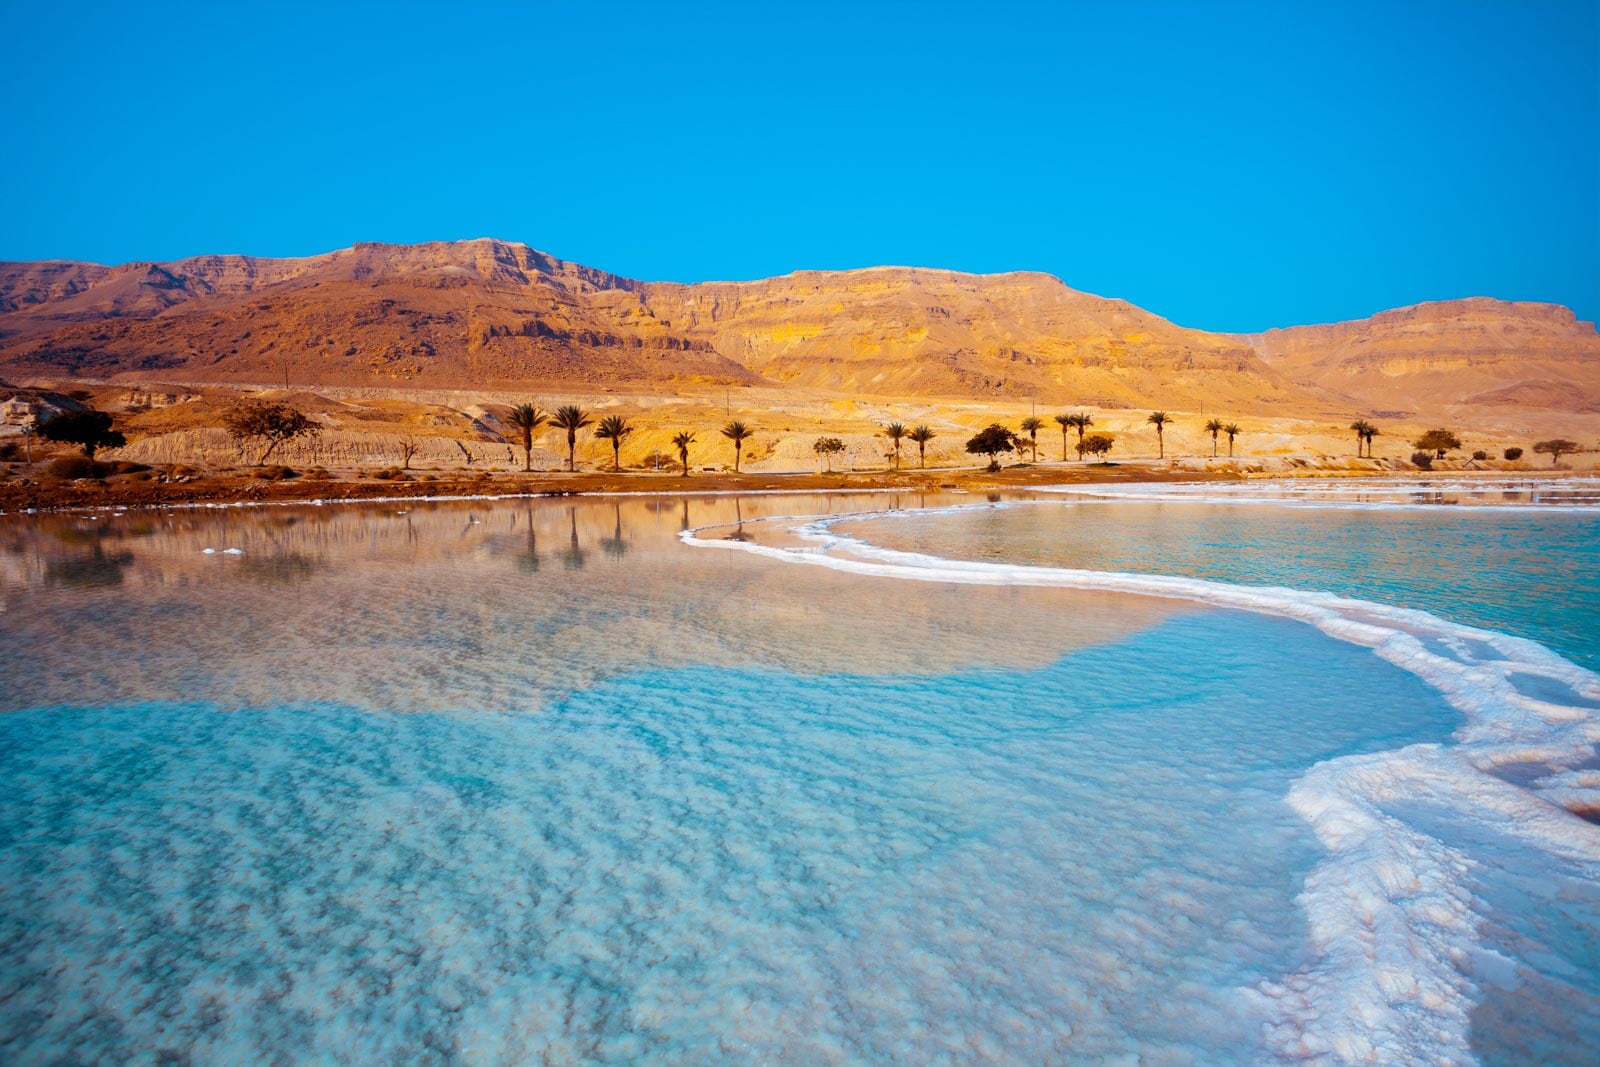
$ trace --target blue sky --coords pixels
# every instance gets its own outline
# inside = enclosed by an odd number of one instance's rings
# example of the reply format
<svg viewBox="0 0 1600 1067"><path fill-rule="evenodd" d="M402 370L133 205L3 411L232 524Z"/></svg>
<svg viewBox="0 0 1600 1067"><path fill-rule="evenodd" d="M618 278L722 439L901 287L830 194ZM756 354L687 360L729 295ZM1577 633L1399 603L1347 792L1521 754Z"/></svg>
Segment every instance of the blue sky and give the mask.
<svg viewBox="0 0 1600 1067"><path fill-rule="evenodd" d="M1600 6L1594 3L866 4L363 4L69 5L0 0L0 79L10 106L0 134L0 259L164 260L208 252L306 256L364 240L406 242L494 235L631 277L690 281L885 264L1052 272L1074 287L1129 300L1185 325L1235 331L1350 318L1422 300L1481 295L1565 303L1589 320L1600 316Z"/></svg>

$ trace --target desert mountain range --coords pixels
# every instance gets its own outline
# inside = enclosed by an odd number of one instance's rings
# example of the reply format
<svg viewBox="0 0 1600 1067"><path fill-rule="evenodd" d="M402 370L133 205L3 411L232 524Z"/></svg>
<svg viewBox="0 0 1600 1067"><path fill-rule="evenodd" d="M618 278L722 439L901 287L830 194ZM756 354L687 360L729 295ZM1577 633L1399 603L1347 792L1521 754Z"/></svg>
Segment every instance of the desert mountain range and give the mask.
<svg viewBox="0 0 1600 1067"><path fill-rule="evenodd" d="M115 266L63 261L0 264L0 370L5 377L405 388L541 389L645 395L744 388L794 389L853 396L1037 400L1042 405L1230 411L1261 415L1414 417L1553 413L1567 417L1600 414L1600 333L1562 306L1475 298L1417 305L1352 322L1231 335L1184 328L1122 300L1083 294L1040 272L984 275L899 267L795 274L752 282L662 283L637 281L561 260L520 244L485 239L408 245L365 244L308 258L272 259L225 255Z"/></svg>

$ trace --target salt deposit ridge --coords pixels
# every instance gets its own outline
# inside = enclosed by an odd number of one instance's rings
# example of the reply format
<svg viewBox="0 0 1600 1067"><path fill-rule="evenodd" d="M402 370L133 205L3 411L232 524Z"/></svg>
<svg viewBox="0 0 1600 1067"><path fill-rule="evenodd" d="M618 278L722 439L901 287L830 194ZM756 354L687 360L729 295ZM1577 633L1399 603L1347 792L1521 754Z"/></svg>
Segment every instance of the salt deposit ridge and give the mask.
<svg viewBox="0 0 1600 1067"><path fill-rule="evenodd" d="M694 547L727 549L865 576L929 582L1067 588L1179 599L1306 622L1336 639L1365 648L1436 689L1464 718L1452 746L1426 744L1320 762L1296 782L1286 800L1313 828L1328 852L1300 893L1317 957L1312 965L1251 990L1271 1006L1273 1043L1286 1057L1349 1063L1472 1062L1471 1015L1478 991L1467 962L1492 952L1479 937L1483 908L1467 881L1482 859L1461 843L1441 839L1394 812L1421 802L1463 814L1485 833L1512 841L1586 881L1600 880L1600 827L1572 813L1600 810L1600 770L1592 769L1600 734L1600 677L1534 641L1448 621L1428 612L1317 592L1183 577L955 560L874 546L837 530L845 522L896 517L901 511L844 516L763 520L781 536L724 538L709 527L684 531L682 541ZM1093 498L1223 503L1253 501L1339 507L1412 507L1417 491L1467 496L1524 492L1524 487L1471 483L1421 487L1399 482L1391 486L1274 486L1264 496L1214 487L1122 487L1077 491ZM1561 504L1589 509L1600 483L1563 482ZM1492 502L1472 498L1466 506L1550 508L1550 503L1503 498Z"/></svg>

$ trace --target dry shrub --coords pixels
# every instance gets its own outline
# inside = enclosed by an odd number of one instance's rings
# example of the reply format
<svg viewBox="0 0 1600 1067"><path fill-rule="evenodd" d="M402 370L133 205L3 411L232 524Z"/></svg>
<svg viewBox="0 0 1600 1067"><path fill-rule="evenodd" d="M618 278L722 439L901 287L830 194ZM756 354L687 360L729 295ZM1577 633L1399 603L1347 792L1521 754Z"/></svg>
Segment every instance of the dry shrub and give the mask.
<svg viewBox="0 0 1600 1067"><path fill-rule="evenodd" d="M108 465L98 463L83 456L74 455L61 457L52 461L46 470L45 477L60 480L70 480L84 478L98 478L107 473Z"/></svg>

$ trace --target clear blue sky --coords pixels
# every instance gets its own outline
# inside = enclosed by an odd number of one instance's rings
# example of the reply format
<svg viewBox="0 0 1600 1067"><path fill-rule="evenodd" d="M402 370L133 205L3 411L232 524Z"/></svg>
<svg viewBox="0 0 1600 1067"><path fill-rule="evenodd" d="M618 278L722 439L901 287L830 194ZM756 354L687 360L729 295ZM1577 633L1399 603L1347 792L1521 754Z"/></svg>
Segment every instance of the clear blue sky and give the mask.
<svg viewBox="0 0 1600 1067"><path fill-rule="evenodd" d="M211 251L304 256L367 240L399 242L490 236L525 242L561 257L646 280L748 279L802 269L910 263L972 271L1044 270L1081 289L1125 298L1185 325L1237 331L1355 317L1420 300L1476 295L1566 303L1590 320L1600 315L1600 3L1542 3L934 4L768 3L728 4L93 4L0 0L0 79L8 105L0 140L0 259L164 260Z"/></svg>

